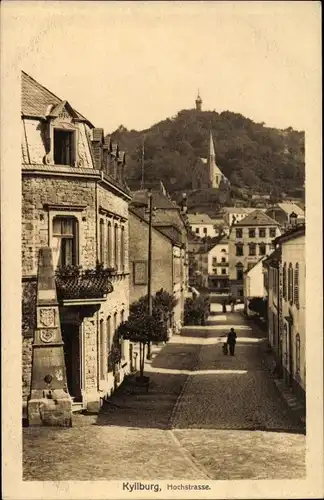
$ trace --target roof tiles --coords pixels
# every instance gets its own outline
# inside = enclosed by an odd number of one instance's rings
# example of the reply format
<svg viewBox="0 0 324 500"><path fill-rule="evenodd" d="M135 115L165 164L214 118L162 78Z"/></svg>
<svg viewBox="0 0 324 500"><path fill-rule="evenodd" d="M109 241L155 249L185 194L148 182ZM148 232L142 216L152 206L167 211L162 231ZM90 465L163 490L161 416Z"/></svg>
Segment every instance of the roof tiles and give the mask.
<svg viewBox="0 0 324 500"><path fill-rule="evenodd" d="M273 219L260 210L254 210L254 211L241 220L235 224L235 227L242 226L267 226L274 225L279 226L278 222Z"/></svg>
<svg viewBox="0 0 324 500"><path fill-rule="evenodd" d="M56 106L64 102L63 100L58 97L23 71L22 70L21 85L22 85L21 92L21 111L23 116L38 117L42 117L46 115L51 106ZM85 121L92 125L86 118L75 110L73 110L79 120Z"/></svg>

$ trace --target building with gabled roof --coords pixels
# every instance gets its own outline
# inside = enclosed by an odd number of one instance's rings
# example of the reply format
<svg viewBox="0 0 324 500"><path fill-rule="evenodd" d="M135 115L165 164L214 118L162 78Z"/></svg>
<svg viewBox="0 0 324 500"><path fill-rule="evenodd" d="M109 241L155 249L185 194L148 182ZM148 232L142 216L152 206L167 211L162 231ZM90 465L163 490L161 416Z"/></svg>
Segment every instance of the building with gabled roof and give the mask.
<svg viewBox="0 0 324 500"><path fill-rule="evenodd" d="M267 257L262 255L251 267L246 269L243 274L244 300L244 311L247 316L253 316L257 313L255 313L249 309L249 303L251 299L255 298L264 299L264 285L263 266L263 262Z"/></svg>
<svg viewBox="0 0 324 500"><path fill-rule="evenodd" d="M230 226L241 221L243 219L250 213L256 210L254 209L256 208L246 207L223 207L222 210L223 217L225 222Z"/></svg>
<svg viewBox="0 0 324 500"><path fill-rule="evenodd" d="M196 284L223 293L228 291L229 287L228 280L229 276L228 269L229 264L228 255L228 237L221 235L210 239L206 238L204 242L196 249L193 244L191 247L192 251L190 256L191 258L192 270L196 277Z"/></svg>
<svg viewBox="0 0 324 500"><path fill-rule="evenodd" d="M217 233L214 220L206 213L189 213L187 216L190 227L192 232L197 236L202 238L207 237L214 237Z"/></svg>
<svg viewBox="0 0 324 500"><path fill-rule="evenodd" d="M261 210L255 210L239 221L232 225L229 238L229 269L230 291L232 298L243 299L244 293L243 281L244 275L244 271L251 269L260 258L267 255L274 249L273 240L281 234L279 223L272 219Z"/></svg>
<svg viewBox="0 0 324 500"><path fill-rule="evenodd" d="M275 220L280 224L282 228L286 228L289 224L290 220L289 220L292 213L296 214L298 222L305 222L305 211L301 207L294 203L282 202L284 203L278 203L271 207L265 213Z"/></svg>
<svg viewBox="0 0 324 500"><path fill-rule="evenodd" d="M40 404L44 404L44 393L52 390L58 404L50 407L48 419L62 425L61 398L72 402L71 411L99 411L104 399L110 396L129 371L132 363L129 341L119 341L116 336L118 325L127 318L129 309L128 214L128 206L131 196L124 178L125 155L104 138L103 129L95 127L68 102L59 98L22 71L21 118L22 186L22 285L23 406L30 424L43 424L45 416L39 411ZM57 294L58 305L46 302L50 291L52 298ZM42 301L37 291L43 283L45 290ZM50 330L51 325L56 327L55 339ZM51 290L46 291L46 283L51 283Z"/></svg>
<svg viewBox="0 0 324 500"><path fill-rule="evenodd" d="M51 114L60 113L67 104L67 101L62 100L26 73L27 72L21 71L21 114L25 117L44 119ZM75 119L85 122L92 128L94 128L90 121L77 111L70 107Z"/></svg>

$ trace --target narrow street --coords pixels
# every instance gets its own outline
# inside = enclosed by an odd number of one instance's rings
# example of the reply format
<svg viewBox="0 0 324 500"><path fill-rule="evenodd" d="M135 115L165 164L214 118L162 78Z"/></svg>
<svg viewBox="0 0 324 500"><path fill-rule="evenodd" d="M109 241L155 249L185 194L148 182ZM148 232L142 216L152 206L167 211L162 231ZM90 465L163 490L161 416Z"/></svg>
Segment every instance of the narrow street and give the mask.
<svg viewBox="0 0 324 500"><path fill-rule="evenodd" d="M24 480L51 480L146 479L297 479L305 475L305 438L302 425L283 400L275 385L264 358L266 342L262 334L238 312L222 314L217 304L212 304L212 313L206 327L184 327L181 336L174 336L168 344L156 352L151 362L146 362L146 371L150 378L149 392L140 394L133 391L131 381L120 388L97 416L75 415L73 429L49 428L23 428L24 456ZM224 356L221 349L224 336L232 325L236 330L238 336L235 357Z"/></svg>

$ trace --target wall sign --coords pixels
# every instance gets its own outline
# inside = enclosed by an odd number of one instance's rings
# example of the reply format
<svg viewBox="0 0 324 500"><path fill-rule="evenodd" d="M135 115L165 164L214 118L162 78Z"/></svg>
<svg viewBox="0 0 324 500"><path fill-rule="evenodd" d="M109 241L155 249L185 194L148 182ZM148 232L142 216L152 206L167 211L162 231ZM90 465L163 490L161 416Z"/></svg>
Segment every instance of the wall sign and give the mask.
<svg viewBox="0 0 324 500"><path fill-rule="evenodd" d="M134 284L137 285L146 285L148 280L147 273L147 262L145 261L137 261L135 262L134 263Z"/></svg>

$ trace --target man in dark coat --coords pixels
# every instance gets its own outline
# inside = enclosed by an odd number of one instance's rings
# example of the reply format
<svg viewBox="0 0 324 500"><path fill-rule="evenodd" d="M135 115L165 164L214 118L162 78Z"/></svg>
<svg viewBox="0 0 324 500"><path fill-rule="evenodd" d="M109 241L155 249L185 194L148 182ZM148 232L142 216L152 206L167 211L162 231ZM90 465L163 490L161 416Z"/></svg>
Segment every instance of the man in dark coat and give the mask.
<svg viewBox="0 0 324 500"><path fill-rule="evenodd" d="M230 331L227 336L227 343L229 346L230 355L234 357L235 349L237 335L233 327L232 329L231 327Z"/></svg>

